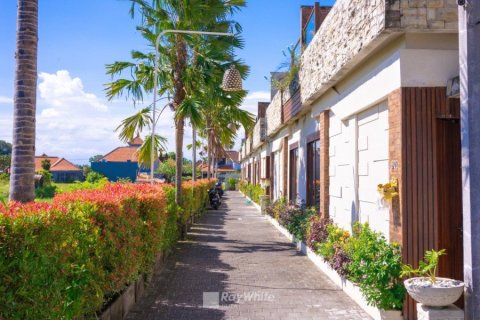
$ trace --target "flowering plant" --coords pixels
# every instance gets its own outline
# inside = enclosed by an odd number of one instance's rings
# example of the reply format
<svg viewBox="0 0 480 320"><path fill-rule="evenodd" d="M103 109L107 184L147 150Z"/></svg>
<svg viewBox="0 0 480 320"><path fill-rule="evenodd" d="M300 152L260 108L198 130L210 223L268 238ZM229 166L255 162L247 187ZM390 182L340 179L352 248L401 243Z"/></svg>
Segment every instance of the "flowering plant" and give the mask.
<svg viewBox="0 0 480 320"><path fill-rule="evenodd" d="M378 184L377 189L377 191L381 194L383 199L389 201L398 196L399 195L398 190L398 181L396 178L392 178L389 183L382 184Z"/></svg>

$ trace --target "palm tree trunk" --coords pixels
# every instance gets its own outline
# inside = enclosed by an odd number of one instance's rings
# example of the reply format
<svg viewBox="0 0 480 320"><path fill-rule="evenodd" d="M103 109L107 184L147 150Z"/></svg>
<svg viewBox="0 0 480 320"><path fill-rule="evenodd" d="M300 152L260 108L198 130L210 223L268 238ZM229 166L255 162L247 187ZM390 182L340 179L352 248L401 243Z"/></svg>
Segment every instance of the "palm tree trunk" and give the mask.
<svg viewBox="0 0 480 320"><path fill-rule="evenodd" d="M176 191L176 203L179 204L181 203L181 192L182 182L183 160L183 149L184 127L184 117L178 117L176 121L176 179L175 183Z"/></svg>
<svg viewBox="0 0 480 320"><path fill-rule="evenodd" d="M184 72L186 69L187 49L185 41L180 35L176 35L176 61L173 74L175 95L174 96L174 105L176 109L182 104L186 96L183 78ZM175 200L178 205L181 205L182 178L183 154L184 123L184 117L178 117L175 121L176 135L176 179L175 183L176 189Z"/></svg>
<svg viewBox="0 0 480 320"><path fill-rule="evenodd" d="M208 116L206 120L207 130L207 179L210 179L211 177L211 171L210 167L211 163L211 131L210 127L211 125L211 121L209 117Z"/></svg>
<svg viewBox="0 0 480 320"><path fill-rule="evenodd" d="M34 179L35 163L34 165L35 147L35 127L36 105L37 61L38 27L38 0L18 0L17 18L16 63L14 97L13 147L12 152L10 186L10 200L24 202L28 202L34 200L35 194Z"/></svg>
<svg viewBox="0 0 480 320"><path fill-rule="evenodd" d="M194 125L192 123L192 135L193 139L192 152L192 161L193 165L192 170L192 181L196 181L196 129Z"/></svg>
<svg viewBox="0 0 480 320"><path fill-rule="evenodd" d="M207 170L207 178L210 179L211 177L211 136L210 129L207 134L207 161L208 165Z"/></svg>

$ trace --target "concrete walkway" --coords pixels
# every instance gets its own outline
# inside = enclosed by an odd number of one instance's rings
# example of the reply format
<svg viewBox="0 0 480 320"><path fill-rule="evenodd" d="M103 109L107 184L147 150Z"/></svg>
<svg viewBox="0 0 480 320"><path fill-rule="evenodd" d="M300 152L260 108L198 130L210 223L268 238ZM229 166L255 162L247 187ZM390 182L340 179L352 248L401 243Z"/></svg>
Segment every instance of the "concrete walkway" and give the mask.
<svg viewBox="0 0 480 320"><path fill-rule="evenodd" d="M163 271L156 276L144 297L126 317L131 320L164 319L206 319L210 320L221 319L371 319L355 303L338 288L304 256L300 255L291 243L263 218L253 206L246 204L240 193L229 191L224 197L224 203L219 211L208 211L191 230L186 241L179 243L173 255L169 258Z"/></svg>

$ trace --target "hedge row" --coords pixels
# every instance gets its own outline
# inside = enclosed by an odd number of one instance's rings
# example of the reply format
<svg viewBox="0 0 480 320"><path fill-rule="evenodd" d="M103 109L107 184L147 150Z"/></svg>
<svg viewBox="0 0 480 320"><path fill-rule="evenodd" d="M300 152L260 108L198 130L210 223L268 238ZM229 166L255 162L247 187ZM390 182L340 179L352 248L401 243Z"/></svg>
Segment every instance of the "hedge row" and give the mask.
<svg viewBox="0 0 480 320"><path fill-rule="evenodd" d="M175 189L166 185L111 184L97 190L84 190L57 195L52 203L0 204L0 319L64 319L93 318L110 300L121 292L141 274L149 270L159 250L169 250L179 237L178 226L188 221L192 214L204 210L208 188L212 187L213 182L201 180L194 183L185 183L182 198L183 208L179 208L174 201Z"/></svg>

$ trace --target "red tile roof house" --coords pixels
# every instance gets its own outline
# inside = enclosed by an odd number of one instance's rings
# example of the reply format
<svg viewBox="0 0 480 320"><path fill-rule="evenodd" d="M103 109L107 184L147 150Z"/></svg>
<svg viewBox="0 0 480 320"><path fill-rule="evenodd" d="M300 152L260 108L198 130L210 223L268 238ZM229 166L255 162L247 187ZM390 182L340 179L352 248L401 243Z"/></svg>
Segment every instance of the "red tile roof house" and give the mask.
<svg viewBox="0 0 480 320"><path fill-rule="evenodd" d="M54 157L48 156L44 154L43 155L35 157L35 172L40 172L42 169L42 163L45 159L50 161L50 171L52 174L53 181L59 183L68 183L76 181L80 181L84 179L83 172L80 168L64 158Z"/></svg>
<svg viewBox="0 0 480 320"><path fill-rule="evenodd" d="M97 162L92 162L91 164L92 170L103 174L111 181L116 181L120 179L128 179L134 182L137 178L138 173L143 172L149 172L149 168L143 168L138 162L137 152L139 148L143 143L143 140L138 136L130 142L127 146L118 147L105 155L102 159ZM155 167L159 166L157 163Z"/></svg>
<svg viewBox="0 0 480 320"><path fill-rule="evenodd" d="M240 163L240 152L232 150L228 150L226 153L226 157L218 159L216 165L216 170L218 173L218 178L221 180L228 178L230 176L234 176L239 177L239 173L241 168ZM203 163L200 169L205 176L209 166L205 163Z"/></svg>

